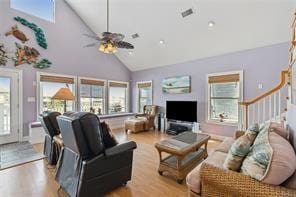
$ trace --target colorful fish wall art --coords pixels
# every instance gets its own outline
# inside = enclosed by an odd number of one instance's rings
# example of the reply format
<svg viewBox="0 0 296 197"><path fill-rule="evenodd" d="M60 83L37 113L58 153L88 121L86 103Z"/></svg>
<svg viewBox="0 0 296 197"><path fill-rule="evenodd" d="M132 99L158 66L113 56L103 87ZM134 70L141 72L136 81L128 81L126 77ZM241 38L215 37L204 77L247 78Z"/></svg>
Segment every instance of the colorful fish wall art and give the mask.
<svg viewBox="0 0 296 197"><path fill-rule="evenodd" d="M17 25L16 25L14 26L13 26L9 32L5 33L6 36L12 35L23 43L25 43L29 40L25 34L21 31L19 30Z"/></svg>
<svg viewBox="0 0 296 197"><path fill-rule="evenodd" d="M5 48L4 49L4 44L0 44L0 66L5 66L6 65L9 58L7 55L7 52Z"/></svg>

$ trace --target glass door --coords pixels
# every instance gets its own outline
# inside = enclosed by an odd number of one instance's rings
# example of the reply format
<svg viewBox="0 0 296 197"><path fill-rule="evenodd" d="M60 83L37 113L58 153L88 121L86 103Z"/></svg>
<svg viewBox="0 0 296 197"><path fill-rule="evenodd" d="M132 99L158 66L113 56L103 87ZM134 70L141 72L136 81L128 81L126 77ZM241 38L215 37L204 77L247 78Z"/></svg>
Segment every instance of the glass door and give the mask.
<svg viewBox="0 0 296 197"><path fill-rule="evenodd" d="M0 144L2 144L14 142L18 141L19 122L18 117L18 106L19 108L18 101L18 73L14 72L12 72L0 71Z"/></svg>

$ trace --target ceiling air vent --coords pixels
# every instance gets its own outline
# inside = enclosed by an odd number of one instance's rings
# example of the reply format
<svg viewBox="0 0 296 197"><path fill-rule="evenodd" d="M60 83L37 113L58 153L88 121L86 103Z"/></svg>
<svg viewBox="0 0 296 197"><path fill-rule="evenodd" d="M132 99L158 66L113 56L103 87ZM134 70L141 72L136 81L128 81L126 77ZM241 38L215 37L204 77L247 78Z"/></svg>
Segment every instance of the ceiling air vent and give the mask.
<svg viewBox="0 0 296 197"><path fill-rule="evenodd" d="M193 9L191 8L181 13L182 17L184 18L192 14L193 14Z"/></svg>
<svg viewBox="0 0 296 197"><path fill-rule="evenodd" d="M130 36L134 39L135 39L139 37L139 35L140 34L136 33Z"/></svg>

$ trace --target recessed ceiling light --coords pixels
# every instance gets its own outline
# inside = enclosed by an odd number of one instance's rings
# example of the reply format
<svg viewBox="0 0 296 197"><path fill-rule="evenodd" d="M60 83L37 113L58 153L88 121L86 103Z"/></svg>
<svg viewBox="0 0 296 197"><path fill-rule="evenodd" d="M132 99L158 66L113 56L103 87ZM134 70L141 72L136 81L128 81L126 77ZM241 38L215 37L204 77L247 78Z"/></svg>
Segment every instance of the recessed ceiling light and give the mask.
<svg viewBox="0 0 296 197"><path fill-rule="evenodd" d="M160 40L159 42L160 44L164 44L165 43L164 40Z"/></svg>
<svg viewBox="0 0 296 197"><path fill-rule="evenodd" d="M131 51L128 52L129 55L133 55L133 52Z"/></svg>
<svg viewBox="0 0 296 197"><path fill-rule="evenodd" d="M209 21L208 23L208 27L212 27L215 26L215 22L213 21Z"/></svg>

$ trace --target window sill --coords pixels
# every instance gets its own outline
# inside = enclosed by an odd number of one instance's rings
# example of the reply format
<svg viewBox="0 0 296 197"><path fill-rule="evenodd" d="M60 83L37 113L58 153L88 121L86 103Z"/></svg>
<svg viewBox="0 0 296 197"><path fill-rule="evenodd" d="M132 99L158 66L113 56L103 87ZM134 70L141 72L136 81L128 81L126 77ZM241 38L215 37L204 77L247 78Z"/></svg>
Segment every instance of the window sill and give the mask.
<svg viewBox="0 0 296 197"><path fill-rule="evenodd" d="M127 112L123 113L111 114L102 115L98 115L98 116L101 120L111 118L123 117L128 116L133 116L137 114L134 113ZM42 126L40 121L35 121L37 122L33 122L29 123L29 128L35 128L42 127Z"/></svg>
<svg viewBox="0 0 296 197"><path fill-rule="evenodd" d="M211 124L213 124L225 126L230 126L237 127L238 125L238 123L227 122L223 122L211 120L207 120L206 123Z"/></svg>
<svg viewBox="0 0 296 197"><path fill-rule="evenodd" d="M135 114L136 113L125 112L123 113L110 114L102 115L98 115L99 118L102 119L114 118L128 116L134 116Z"/></svg>

